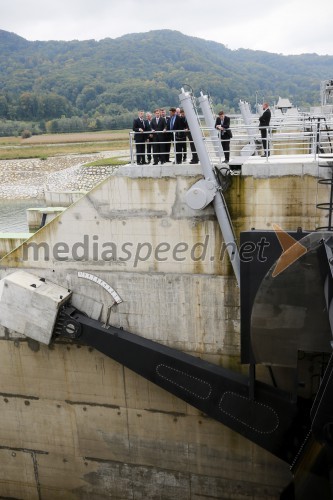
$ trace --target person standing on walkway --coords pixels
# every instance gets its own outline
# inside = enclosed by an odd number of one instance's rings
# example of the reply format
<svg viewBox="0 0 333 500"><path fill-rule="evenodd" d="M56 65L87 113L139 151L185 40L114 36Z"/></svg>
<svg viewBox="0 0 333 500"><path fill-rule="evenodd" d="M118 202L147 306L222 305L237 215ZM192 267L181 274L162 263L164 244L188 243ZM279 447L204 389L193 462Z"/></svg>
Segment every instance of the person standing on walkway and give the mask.
<svg viewBox="0 0 333 500"><path fill-rule="evenodd" d="M182 161L186 163L187 157L187 144L188 128L189 128L185 115L184 109L182 108L176 108L176 115L179 115L181 119L182 123L182 127L184 131L179 133L179 139L181 139L180 145L181 147L182 157ZM179 110L179 114L178 112L177 110Z"/></svg>
<svg viewBox="0 0 333 500"><path fill-rule="evenodd" d="M160 116L160 109L155 109L154 113L155 115L151 122L151 130L153 133L153 153L154 165L157 165L159 161L161 164L165 164L165 132L167 125L165 118Z"/></svg>
<svg viewBox="0 0 333 500"><path fill-rule="evenodd" d="M145 133L146 126L144 120L144 111L140 110L138 113L138 117L134 119L133 124L134 138L136 145L136 153L137 165L145 164L145 144L146 138Z"/></svg>
<svg viewBox="0 0 333 500"><path fill-rule="evenodd" d="M271 112L269 106L267 102L263 104L263 113L259 118L259 127L262 139L262 144L264 153L261 157L266 157L270 156L269 143L269 141L267 137L268 133L268 128L270 123L271 117Z"/></svg>
<svg viewBox="0 0 333 500"><path fill-rule="evenodd" d="M149 165L151 162L152 157L153 139L153 134L151 133L146 135L146 141L147 162ZM146 114L145 127L147 132L151 131L151 127L152 115L149 111Z"/></svg>
<svg viewBox="0 0 333 500"><path fill-rule="evenodd" d="M164 162L166 163L170 162L170 156L171 144L173 140L173 134L166 131L164 135ZM169 127L170 115L167 116L165 108L161 108L160 111L160 116L165 119L167 125L165 130L169 130Z"/></svg>
<svg viewBox="0 0 333 500"><path fill-rule="evenodd" d="M175 135L174 139L175 151L175 164L182 164L182 144L184 140L184 122L180 116L176 114L176 108L171 106L170 110L170 118L167 123L167 130L171 132L175 130L174 135Z"/></svg>
<svg viewBox="0 0 333 500"><path fill-rule="evenodd" d="M185 112L183 108L180 108L180 116L183 122L184 126L185 135L186 137L184 143L185 141L185 152L186 150L186 140L187 138L189 142L192 155L192 160L188 163L193 164L198 164L198 155L196 151L196 149L189 127L186 117ZM183 156L184 154L184 149L183 151Z"/></svg>
<svg viewBox="0 0 333 500"><path fill-rule="evenodd" d="M232 134L230 128L230 118L226 115L222 109L219 113L215 123L215 128L220 131L221 142L224 154L225 160L224 158L224 163L229 163L230 157L230 139L232 138Z"/></svg>

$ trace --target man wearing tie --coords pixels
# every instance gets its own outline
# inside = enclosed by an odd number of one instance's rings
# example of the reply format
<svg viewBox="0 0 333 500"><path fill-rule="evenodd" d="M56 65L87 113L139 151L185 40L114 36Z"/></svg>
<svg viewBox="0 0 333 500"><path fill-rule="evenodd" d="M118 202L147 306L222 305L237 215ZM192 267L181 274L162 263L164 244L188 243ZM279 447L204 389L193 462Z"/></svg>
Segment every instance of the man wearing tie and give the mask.
<svg viewBox="0 0 333 500"><path fill-rule="evenodd" d="M152 150L153 134L151 133L147 134L146 141L147 159L147 163L150 164L151 163L152 155ZM151 128L152 114L149 112L146 113L146 118L145 123L146 131L151 131Z"/></svg>
<svg viewBox="0 0 333 500"><path fill-rule="evenodd" d="M158 165L159 160L162 165L165 163L165 139L164 132L166 129L166 119L160 116L160 109L155 109L154 113L155 115L151 122L151 129L153 133L153 153L154 165Z"/></svg>
<svg viewBox="0 0 333 500"><path fill-rule="evenodd" d="M175 137L175 163L178 164L182 163L182 147L181 143L183 139L181 134L184 129L184 122L180 116L176 114L176 108L171 106L170 110L170 119L167 124L167 130L172 131L176 131L174 135Z"/></svg>
<svg viewBox="0 0 333 500"><path fill-rule="evenodd" d="M141 165L145 164L145 142L146 138L145 134L146 126L143 118L144 116L144 111L140 110L138 113L138 117L134 119L133 124L134 138L136 145L136 153L137 165Z"/></svg>
<svg viewBox="0 0 333 500"><path fill-rule="evenodd" d="M164 135L164 140L163 138L164 146L164 162L166 163L170 161L170 157L171 143L173 140L173 135L165 130ZM170 120L170 116L167 116L164 108L160 108L160 116L165 119L167 125L166 127L168 131L168 123Z"/></svg>

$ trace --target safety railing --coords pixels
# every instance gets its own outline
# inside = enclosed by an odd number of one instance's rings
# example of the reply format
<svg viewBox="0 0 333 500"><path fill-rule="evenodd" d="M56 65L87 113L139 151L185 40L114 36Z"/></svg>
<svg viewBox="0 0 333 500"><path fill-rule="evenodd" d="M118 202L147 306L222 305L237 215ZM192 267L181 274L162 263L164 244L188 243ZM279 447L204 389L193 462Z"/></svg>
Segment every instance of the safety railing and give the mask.
<svg viewBox="0 0 333 500"><path fill-rule="evenodd" d="M316 206L319 210L323 210L326 215L325 220L327 225L317 227L317 230L333 231L333 154L327 153L328 154L320 153L318 156L318 167L324 168L327 172L326 177L318 179L318 187L324 186L329 188L329 200L326 202L321 202L316 204Z"/></svg>
<svg viewBox="0 0 333 500"><path fill-rule="evenodd" d="M150 131L139 133L140 141L137 139L138 133L130 131L130 159L132 164L142 164L140 160L144 155L144 164L151 163L181 163L184 161L191 161L191 157L195 151L195 146L189 131L185 130L167 130L155 132ZM143 135L144 140L141 139Z"/></svg>
<svg viewBox="0 0 333 500"><path fill-rule="evenodd" d="M322 118L312 119L307 118L296 120L272 120L270 125L267 129L267 151L263 151L262 137L258 125L258 119L254 117L253 122L245 125L239 117L231 117L231 125L232 137L230 141L230 160L237 157L261 156L269 152L270 156L293 155L306 155L315 157L319 154L333 154L333 119ZM138 152L144 155L145 163L168 162L175 163L190 162L195 152L195 146L189 131L177 130L176 131L148 132L141 133L145 140L137 141L135 132L130 132L130 156L131 164L136 164ZM216 166L224 161L223 149L216 145L224 138L219 135L212 134L212 128L201 124L202 134L210 160Z"/></svg>

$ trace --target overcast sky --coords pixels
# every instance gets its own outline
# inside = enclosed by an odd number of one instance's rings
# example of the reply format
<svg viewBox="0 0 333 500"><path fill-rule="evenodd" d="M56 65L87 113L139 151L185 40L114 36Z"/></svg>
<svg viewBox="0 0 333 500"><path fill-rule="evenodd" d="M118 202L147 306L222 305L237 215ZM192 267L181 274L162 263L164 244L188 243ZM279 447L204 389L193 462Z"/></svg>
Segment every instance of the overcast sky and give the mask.
<svg viewBox="0 0 333 500"><path fill-rule="evenodd" d="M29 40L80 40L114 38L130 33L145 32L152 30L171 29L179 31L184 34L222 43L231 49L244 48L286 54L316 53L333 55L333 36L332 32L333 0L221 0L49 0L1 0L0 9L0 29L12 32Z"/></svg>

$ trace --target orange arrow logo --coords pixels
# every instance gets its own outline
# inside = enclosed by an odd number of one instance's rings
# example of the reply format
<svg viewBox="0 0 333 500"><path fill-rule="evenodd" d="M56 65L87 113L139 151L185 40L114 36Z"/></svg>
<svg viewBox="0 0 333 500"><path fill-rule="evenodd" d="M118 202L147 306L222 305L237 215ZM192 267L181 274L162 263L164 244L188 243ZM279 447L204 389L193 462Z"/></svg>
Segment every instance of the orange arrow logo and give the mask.
<svg viewBox="0 0 333 500"><path fill-rule="evenodd" d="M272 226L275 232L283 251L280 257L277 262L276 266L272 274L272 277L276 277L278 275L296 261L303 255L307 253L307 248L300 243L287 233L277 224L273 223Z"/></svg>

